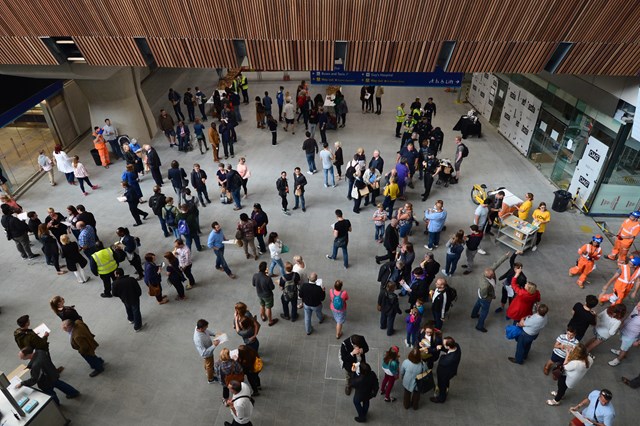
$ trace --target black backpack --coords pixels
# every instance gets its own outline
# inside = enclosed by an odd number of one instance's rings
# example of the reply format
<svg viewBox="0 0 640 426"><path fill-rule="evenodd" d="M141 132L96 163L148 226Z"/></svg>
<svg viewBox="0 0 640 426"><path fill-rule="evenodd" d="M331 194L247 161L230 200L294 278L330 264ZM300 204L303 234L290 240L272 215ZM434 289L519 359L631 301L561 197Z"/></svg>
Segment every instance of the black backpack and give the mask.
<svg viewBox="0 0 640 426"><path fill-rule="evenodd" d="M176 226L176 218L172 208L168 209L165 207L162 208L165 210L165 219L166 225L172 227Z"/></svg>
<svg viewBox="0 0 640 426"><path fill-rule="evenodd" d="M354 175L356 171L355 167L352 165L351 165L346 169L345 173L345 177L350 180L354 179Z"/></svg>
<svg viewBox="0 0 640 426"><path fill-rule="evenodd" d="M467 146L464 144L462 144L462 158L466 158L469 154L469 150Z"/></svg>
<svg viewBox="0 0 640 426"><path fill-rule="evenodd" d="M371 383L372 381L372 386L370 390L370 397L373 398L377 397L379 388L380 388L378 379L376 375L372 370L371 372L372 378Z"/></svg>
<svg viewBox="0 0 640 426"><path fill-rule="evenodd" d="M457 300L457 291L452 287L448 285L447 286L445 291L447 295L447 305L444 310L448 310L451 305Z"/></svg>

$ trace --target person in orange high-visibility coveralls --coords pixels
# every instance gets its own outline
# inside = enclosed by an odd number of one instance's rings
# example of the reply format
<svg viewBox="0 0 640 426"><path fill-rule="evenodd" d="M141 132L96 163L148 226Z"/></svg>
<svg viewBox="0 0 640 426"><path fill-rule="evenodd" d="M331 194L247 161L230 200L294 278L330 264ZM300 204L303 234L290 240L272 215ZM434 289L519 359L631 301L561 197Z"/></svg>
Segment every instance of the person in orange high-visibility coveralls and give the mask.
<svg viewBox="0 0 640 426"><path fill-rule="evenodd" d="M109 153L106 144L106 142L102 134L104 130L99 127L94 127L94 131L92 134L94 137L94 147L98 150L102 165L106 168L109 168L110 161L109 158Z"/></svg>
<svg viewBox="0 0 640 426"><path fill-rule="evenodd" d="M611 260L617 259L622 262L625 262L629 249L633 245L635 237L640 233L640 225L639 221L640 217L640 211L634 211L629 214L629 218L624 221L621 226L617 235L617 238L611 253L606 257Z"/></svg>
<svg viewBox="0 0 640 426"><path fill-rule="evenodd" d="M595 261L599 260L602 254L602 249L600 246L604 238L600 235L594 235L590 243L583 245L578 251L579 258L576 265L569 269L569 275L572 276L578 274L580 274L576 283L580 288L584 288L584 283L587 277L595 268Z"/></svg>
<svg viewBox="0 0 640 426"><path fill-rule="evenodd" d="M635 290L632 296L635 300L636 294L637 296L640 280L640 257L631 257L628 263L623 263L619 264L619 269L603 288L602 292L599 298L601 303L608 301L613 305L620 304L631 291L635 284ZM609 294L605 294L608 288L614 280L615 281L613 293Z"/></svg>

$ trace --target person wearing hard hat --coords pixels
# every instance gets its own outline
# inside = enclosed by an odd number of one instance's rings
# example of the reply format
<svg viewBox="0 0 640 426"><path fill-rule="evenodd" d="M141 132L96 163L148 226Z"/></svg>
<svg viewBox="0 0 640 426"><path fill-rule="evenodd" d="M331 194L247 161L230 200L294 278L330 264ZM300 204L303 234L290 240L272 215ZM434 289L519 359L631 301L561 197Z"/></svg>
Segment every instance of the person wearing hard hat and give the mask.
<svg viewBox="0 0 640 426"><path fill-rule="evenodd" d="M619 263L619 269L603 288L602 292L599 297L599 300L602 304L608 301L613 305L620 304L631 291L635 284L635 290L632 296L635 300L636 294L637 296L640 280L640 257L631 257L627 263ZM613 292L614 293L606 294L608 287L615 281Z"/></svg>
<svg viewBox="0 0 640 426"><path fill-rule="evenodd" d="M602 254L602 249L600 246L603 240L602 236L598 234L592 237L592 241L582 246L578 251L579 258L575 266L569 269L569 276L580 274L576 283L580 288L584 288L584 283L587 277L595 268L595 261L599 260Z"/></svg>
<svg viewBox="0 0 640 426"><path fill-rule="evenodd" d="M621 262L625 262L629 249L633 245L635 237L640 233L640 225L639 221L640 217L640 211L632 211L627 219L623 222L617 234L617 238L611 253L606 257L612 261L617 259Z"/></svg>

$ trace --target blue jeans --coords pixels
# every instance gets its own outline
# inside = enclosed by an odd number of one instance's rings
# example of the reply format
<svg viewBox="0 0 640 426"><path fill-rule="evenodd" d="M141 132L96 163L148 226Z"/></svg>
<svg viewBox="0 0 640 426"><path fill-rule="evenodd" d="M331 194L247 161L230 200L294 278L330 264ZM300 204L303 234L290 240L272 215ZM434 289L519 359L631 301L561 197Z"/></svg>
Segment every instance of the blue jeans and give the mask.
<svg viewBox="0 0 640 426"><path fill-rule="evenodd" d="M104 369L103 364L104 364L104 360L96 355L82 355L81 353L82 356L87 362L90 365L91 369L101 371Z"/></svg>
<svg viewBox="0 0 640 426"><path fill-rule="evenodd" d="M166 220L162 218L161 214L160 216L158 216L160 222L161 228L163 231L165 237L168 237L170 234L166 224Z"/></svg>
<svg viewBox="0 0 640 426"><path fill-rule="evenodd" d="M446 258L446 262L445 271L446 271L448 275L453 275L455 271L457 268L457 264L461 256L460 254L453 254L447 253Z"/></svg>
<svg viewBox="0 0 640 426"><path fill-rule="evenodd" d="M524 332L517 338L517 345L515 357L517 363L522 364L527 357L533 342L539 335L531 336Z"/></svg>
<svg viewBox="0 0 640 426"><path fill-rule="evenodd" d="M477 320L476 328L480 329L484 328L484 323L488 315L491 303L491 299L482 299L478 298L472 310L471 317L478 317L478 322Z"/></svg>
<svg viewBox="0 0 640 426"><path fill-rule="evenodd" d="M347 197L350 201L352 198L351 193L354 185L355 179L348 179L347 177L348 183L348 188Z"/></svg>
<svg viewBox="0 0 640 426"><path fill-rule="evenodd" d="M314 172L316 172L317 171L315 163L315 153L309 154L307 152L306 156L307 164L308 162L309 171Z"/></svg>
<svg viewBox="0 0 640 426"><path fill-rule="evenodd" d="M386 329L387 336L389 336L393 335L394 331L394 324L396 313L387 314L383 312L381 312L380 323L380 329Z"/></svg>
<svg viewBox="0 0 640 426"><path fill-rule="evenodd" d="M319 321L323 320L322 308L322 304L316 307L312 307L305 304L304 307L305 327L306 333L311 333L312 329L311 321L313 313L315 312L317 316Z"/></svg>
<svg viewBox="0 0 640 426"><path fill-rule="evenodd" d="M384 235L385 227L384 225L375 225L375 232L374 239L377 240L382 239Z"/></svg>
<svg viewBox="0 0 640 426"><path fill-rule="evenodd" d="M327 169L323 169L324 175L324 184L329 187L329 182L328 177L331 176L331 186L335 186L335 179L334 170L332 166L331 168Z"/></svg>
<svg viewBox="0 0 640 426"><path fill-rule="evenodd" d="M305 202L304 193L301 193L301 195L294 195L295 203L295 204L294 208L298 208L299 204L300 203L303 210L306 209L305 204Z"/></svg>
<svg viewBox="0 0 640 426"><path fill-rule="evenodd" d="M360 399L355 395L354 394L353 401L353 402L357 411L359 419L364 420L366 419L369 407L370 400L368 399Z"/></svg>
<svg viewBox="0 0 640 426"><path fill-rule="evenodd" d="M347 245L346 245L342 247L341 246L343 257L343 263L345 268L349 267L348 266L348 254ZM334 241L332 252L331 259L336 260L337 256L338 248L335 242Z"/></svg>
<svg viewBox="0 0 640 426"><path fill-rule="evenodd" d="M202 248L199 236L195 231L192 236L191 234L188 235L184 235L185 241L185 243L188 247L190 251L193 243L191 242L195 242L196 248L199 252Z"/></svg>
<svg viewBox="0 0 640 426"><path fill-rule="evenodd" d="M128 321L132 321L134 324L134 329L137 330L142 327L142 320L139 302L135 304L125 304L125 308L127 316Z"/></svg>
<svg viewBox="0 0 640 426"><path fill-rule="evenodd" d="M238 189L231 191L231 194L236 207L237 208L241 208L241 192L240 194L241 188L238 188Z"/></svg>
<svg viewBox="0 0 640 426"><path fill-rule="evenodd" d="M289 317L293 320L297 319L298 316L297 311L297 300L286 301L284 295L282 295L281 298L282 305L283 309L283 313L285 317ZM291 305L291 311L289 309L289 305Z"/></svg>
<svg viewBox="0 0 640 426"><path fill-rule="evenodd" d="M49 390L41 389L44 394L50 395L56 404L56 405L60 405L59 399L55 391L55 388L59 390L69 397L73 397L79 395L79 391L69 384L59 379L53 383L53 387Z"/></svg>
<svg viewBox="0 0 640 426"><path fill-rule="evenodd" d="M442 231L435 232L429 231L429 237L428 246L432 248L433 248L437 245L439 245L440 237L440 232Z"/></svg>
<svg viewBox="0 0 640 426"><path fill-rule="evenodd" d="M269 268L269 274L273 274L276 265L280 266L281 275L285 275L285 271L284 264L282 260L283 259L276 259L278 260L272 258L271 261Z"/></svg>
<svg viewBox="0 0 640 426"><path fill-rule="evenodd" d="M215 266L218 270L218 268L223 268L224 272L228 275L231 275L232 273L230 269L227 264L226 260L224 258L224 247L220 248L214 251L216 258Z"/></svg>

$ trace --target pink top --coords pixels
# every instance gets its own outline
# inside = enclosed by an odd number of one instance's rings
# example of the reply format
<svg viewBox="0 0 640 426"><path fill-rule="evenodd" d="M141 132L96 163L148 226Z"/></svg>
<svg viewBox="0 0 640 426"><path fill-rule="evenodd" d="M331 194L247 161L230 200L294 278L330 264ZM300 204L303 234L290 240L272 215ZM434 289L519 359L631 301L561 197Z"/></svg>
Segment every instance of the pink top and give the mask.
<svg viewBox="0 0 640 426"><path fill-rule="evenodd" d="M83 164L79 162L78 162L76 167L74 169L74 174L76 178L81 178L88 177L89 175L87 170Z"/></svg>
<svg viewBox="0 0 640 426"><path fill-rule="evenodd" d="M347 307L347 303L346 303L349 298L348 293L344 290L340 290L342 291L338 292L334 289L330 289L330 306L332 311L341 312L342 312L346 311ZM333 302L333 300L335 296L339 296L343 301L343 309L341 310L335 309Z"/></svg>
<svg viewBox="0 0 640 426"><path fill-rule="evenodd" d="M237 166L237 171L243 179L247 179L251 177L251 174L246 164L239 163Z"/></svg>

